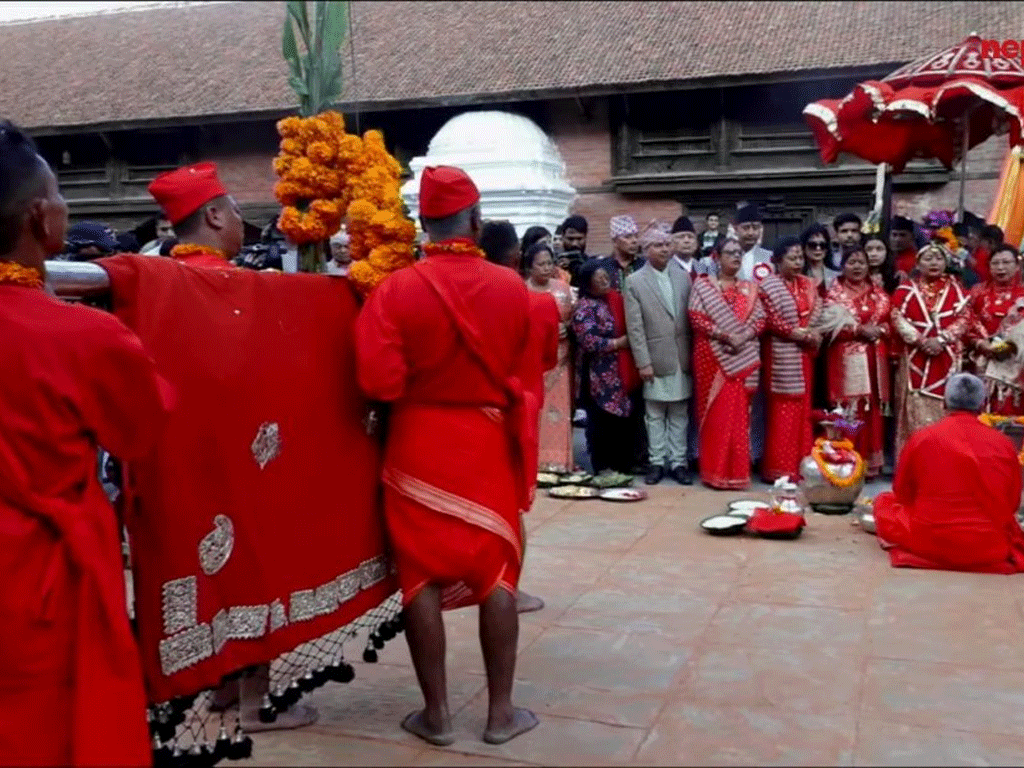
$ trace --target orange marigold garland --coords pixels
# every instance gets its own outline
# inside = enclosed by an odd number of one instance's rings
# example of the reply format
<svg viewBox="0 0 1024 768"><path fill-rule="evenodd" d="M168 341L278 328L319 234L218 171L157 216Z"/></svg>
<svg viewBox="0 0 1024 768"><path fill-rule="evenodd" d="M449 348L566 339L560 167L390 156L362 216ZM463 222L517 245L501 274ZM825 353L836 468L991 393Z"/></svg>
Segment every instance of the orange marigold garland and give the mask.
<svg viewBox="0 0 1024 768"><path fill-rule="evenodd" d="M845 488L853 486L863 478L865 470L865 463L862 457L855 450L852 441L844 439L840 440L828 440L824 438L815 439L811 454L821 474L833 485L840 488ZM833 471L824 454L827 443L832 449L843 454L848 458L852 457L854 461L854 467L852 473L845 477L841 477Z"/></svg>
<svg viewBox="0 0 1024 768"><path fill-rule="evenodd" d="M400 185L401 166L388 152L381 131L367 131L362 138L345 133L344 119L340 113L328 110L312 117L287 117L277 123L281 138L280 153L273 162L279 179L273 191L283 208L278 221L278 228L300 247L303 271L321 271L320 251L325 240L337 232L346 217L353 263L348 277L363 295L367 295L390 273L414 262L415 225L403 213Z"/></svg>
<svg viewBox="0 0 1024 768"><path fill-rule="evenodd" d="M11 284L20 285L28 287L43 288L43 281L41 273L36 269L24 266L13 262L5 261L0 261L0 284Z"/></svg>

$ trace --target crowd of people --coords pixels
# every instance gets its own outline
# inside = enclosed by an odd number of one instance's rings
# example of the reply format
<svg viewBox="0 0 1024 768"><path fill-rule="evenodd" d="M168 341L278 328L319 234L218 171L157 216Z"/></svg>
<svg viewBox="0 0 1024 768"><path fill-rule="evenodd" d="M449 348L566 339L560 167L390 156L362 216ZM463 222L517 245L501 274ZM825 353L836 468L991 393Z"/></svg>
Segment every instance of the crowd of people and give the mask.
<svg viewBox="0 0 1024 768"><path fill-rule="evenodd" d="M878 477L914 432L942 418L944 386L952 373L974 371L988 383L988 408L1001 415L1024 415L1024 369L1013 329L1024 316L1020 253L997 228L968 213L963 223L940 227L930 217L919 223L898 215L891 219L888 236L866 229L857 213L845 213L765 247L763 222L756 204L740 204L731 223L716 212L707 217L699 234L689 217L639 226L631 216L615 216L608 222L613 252L603 257L587 253L588 220L573 214L554 232L531 226L519 240L510 222L485 221L480 245L492 260L517 267L531 292L551 294L560 319L558 363L546 374L540 468L560 472L574 469L572 426L583 422L592 471L642 473L651 485L668 476L689 485L695 468L706 486L722 489L747 488L753 468L767 483L797 472L801 459L810 452L820 414L840 409L852 430L869 479Z"/></svg>

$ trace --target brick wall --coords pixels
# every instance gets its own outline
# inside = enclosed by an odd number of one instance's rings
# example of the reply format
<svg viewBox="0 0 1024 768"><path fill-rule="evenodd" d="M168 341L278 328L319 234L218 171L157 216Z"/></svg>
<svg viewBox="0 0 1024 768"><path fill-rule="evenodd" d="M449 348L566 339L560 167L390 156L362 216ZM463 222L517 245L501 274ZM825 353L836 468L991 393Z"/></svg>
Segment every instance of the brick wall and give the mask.
<svg viewBox="0 0 1024 768"><path fill-rule="evenodd" d="M654 217L669 222L687 210L687 201L667 196L626 196L614 193L606 183L613 174L612 147L606 102L600 99L586 105L592 110L587 116L575 101L550 101L548 105L549 120L548 131L566 163L568 180L578 190L573 212L585 216L590 224L588 250L593 253L607 253L611 247L607 223L613 215L630 214L642 225ZM992 207L1007 146L1007 138L993 137L969 152L965 207L985 218ZM953 181L936 189L900 190L894 193L894 205L901 201L908 205L914 218L918 220L928 211L941 208L955 210L958 203L959 185L958 174L954 174ZM817 207L816 218L823 223L829 223L842 210L830 204ZM690 215L698 231L702 229L704 209L697 203ZM728 217L730 212L723 209L722 213ZM866 215L867 209L857 212Z"/></svg>
<svg viewBox="0 0 1024 768"><path fill-rule="evenodd" d="M275 204L273 186L276 181L276 176L272 166L272 161L276 152L276 147L272 147L262 152L237 153L229 152L213 153L203 159L217 162L219 175L224 185L240 204Z"/></svg>

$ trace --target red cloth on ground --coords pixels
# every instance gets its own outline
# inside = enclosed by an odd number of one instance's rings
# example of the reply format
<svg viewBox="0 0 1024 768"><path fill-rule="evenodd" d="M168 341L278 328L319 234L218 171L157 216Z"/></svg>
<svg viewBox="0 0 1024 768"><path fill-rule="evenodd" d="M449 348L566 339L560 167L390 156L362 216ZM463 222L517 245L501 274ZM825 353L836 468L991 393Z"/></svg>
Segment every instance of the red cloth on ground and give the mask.
<svg viewBox="0 0 1024 768"><path fill-rule="evenodd" d="M618 351L617 356L620 377L622 381L625 393L633 393L641 386L642 382L629 345ZM615 332L617 336L626 336L626 329L624 300L619 290L611 289L607 295L607 303L612 316L615 322Z"/></svg>
<svg viewBox="0 0 1024 768"><path fill-rule="evenodd" d="M516 382L529 374L530 299L523 281L511 270L472 257L436 254L393 274L372 294L359 315L356 333L359 383L369 398L393 403L385 459L385 515L406 605L429 582L442 586L445 609L481 602L496 585L515 592L522 558L519 512L529 505L529 488L536 480L536 400L527 392L534 408L516 407ZM532 469L529 463L532 424Z"/></svg>
<svg viewBox="0 0 1024 768"><path fill-rule="evenodd" d="M0 573L4 582L0 602L0 760L7 765L149 765L151 757L141 665L128 620L118 524L97 477L98 444L121 458L134 458L150 449L164 423L172 394L138 339L116 318L92 308L64 303L36 289L3 284L0 289L0 365L6 381L0 392Z"/></svg>
<svg viewBox="0 0 1024 768"><path fill-rule="evenodd" d="M879 541L888 547L893 567L911 567L1006 574L1024 571L1024 536L1014 516L1021 501L1022 475L1013 443L1005 436L979 422L974 414L958 412L916 432L908 441L899 458L892 492L878 495L873 509Z"/></svg>
<svg viewBox="0 0 1024 768"><path fill-rule="evenodd" d="M238 269L195 268L171 259L120 255L97 262L111 275L114 312L137 332L177 391L179 404L154 452L129 464L126 515L132 546L139 637L151 700L161 701L217 685L223 676L244 667L267 662L302 643L331 632L374 607L397 588L388 574L379 485L380 447L364 427L367 403L357 388L352 330L359 307L347 281L318 275L289 275Z"/></svg>

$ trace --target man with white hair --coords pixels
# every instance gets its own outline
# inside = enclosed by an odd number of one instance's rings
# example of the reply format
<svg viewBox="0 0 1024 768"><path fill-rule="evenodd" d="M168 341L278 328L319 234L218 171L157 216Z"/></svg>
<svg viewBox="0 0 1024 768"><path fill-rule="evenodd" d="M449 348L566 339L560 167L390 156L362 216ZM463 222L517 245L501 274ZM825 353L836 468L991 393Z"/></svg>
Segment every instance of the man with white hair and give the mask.
<svg viewBox="0 0 1024 768"><path fill-rule="evenodd" d="M332 236L329 240L332 258L327 262L326 269L327 274L344 276L348 274L352 261L349 246L350 241L349 236L343 227L339 232Z"/></svg>
<svg viewBox="0 0 1024 768"><path fill-rule="evenodd" d="M623 293L629 342L643 384L649 467L645 480L647 484L657 484L664 477L666 460L671 476L682 485L692 485L687 459L688 413L691 391L690 364L690 340L688 311L691 280L686 269L670 268L672 237L667 226L653 222L639 237L646 262L642 269L626 277Z"/></svg>
<svg viewBox="0 0 1024 768"><path fill-rule="evenodd" d="M946 416L939 422L919 430L908 441L900 454L892 492L879 495L873 507L880 544L888 550L893 566L1008 574L1024 571L1024 535L1015 517L1021 501L1022 475L1015 445L1004 435L978 420L985 404L986 392L984 383L972 374L963 373L950 376L945 389Z"/></svg>

